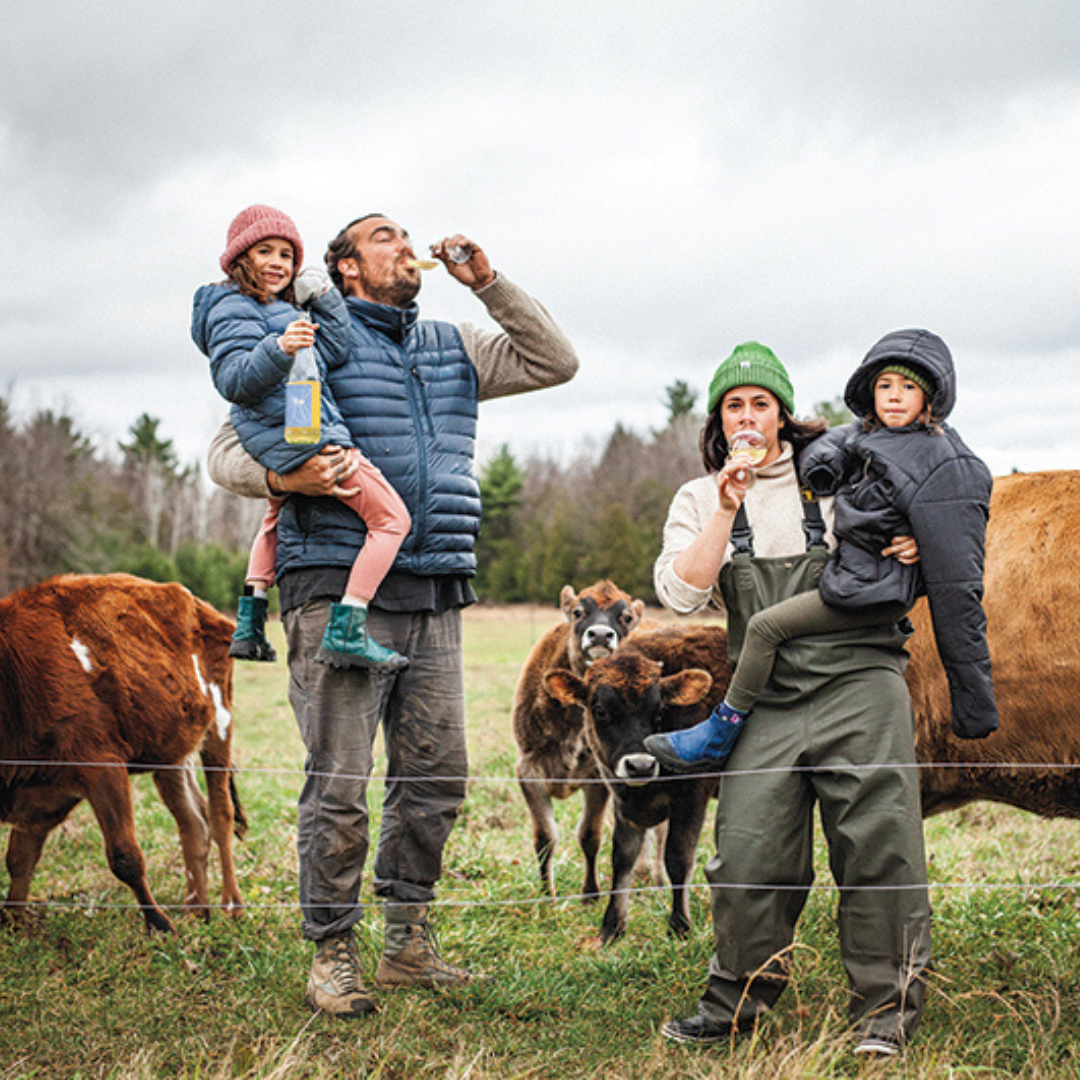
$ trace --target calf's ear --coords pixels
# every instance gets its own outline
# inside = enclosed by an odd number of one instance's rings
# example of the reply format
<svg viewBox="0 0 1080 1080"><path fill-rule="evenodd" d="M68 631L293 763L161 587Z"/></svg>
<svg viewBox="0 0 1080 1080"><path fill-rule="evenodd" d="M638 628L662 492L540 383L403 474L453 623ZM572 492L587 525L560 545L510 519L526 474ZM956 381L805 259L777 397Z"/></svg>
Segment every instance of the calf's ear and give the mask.
<svg viewBox="0 0 1080 1080"><path fill-rule="evenodd" d="M562 669L553 669L544 675L544 684L549 694L562 705L567 706L578 704L584 706L586 699L586 687L584 681L568 670Z"/></svg>
<svg viewBox="0 0 1080 1080"><path fill-rule="evenodd" d="M706 697L712 685L712 676L702 669L689 669L660 679L661 698L665 705L686 706L696 704Z"/></svg>
<svg viewBox="0 0 1080 1080"><path fill-rule="evenodd" d="M645 613L645 605L643 601L639 599L632 601L631 608L634 617L631 630L637 627Z"/></svg>
<svg viewBox="0 0 1080 1080"><path fill-rule="evenodd" d="M565 616L568 620L572 621L572 614L578 600L577 595L570 584L566 584L561 591L560 596L560 607Z"/></svg>

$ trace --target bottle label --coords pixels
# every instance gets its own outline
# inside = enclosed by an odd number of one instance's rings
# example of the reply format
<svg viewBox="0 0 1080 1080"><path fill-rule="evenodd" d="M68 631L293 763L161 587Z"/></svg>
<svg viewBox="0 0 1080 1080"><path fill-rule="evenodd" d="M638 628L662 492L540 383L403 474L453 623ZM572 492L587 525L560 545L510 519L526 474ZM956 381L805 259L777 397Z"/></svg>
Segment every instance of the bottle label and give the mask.
<svg viewBox="0 0 1080 1080"><path fill-rule="evenodd" d="M319 442L321 425L321 404L320 383L316 381L302 380L287 383L285 401L285 438L288 443L309 444Z"/></svg>

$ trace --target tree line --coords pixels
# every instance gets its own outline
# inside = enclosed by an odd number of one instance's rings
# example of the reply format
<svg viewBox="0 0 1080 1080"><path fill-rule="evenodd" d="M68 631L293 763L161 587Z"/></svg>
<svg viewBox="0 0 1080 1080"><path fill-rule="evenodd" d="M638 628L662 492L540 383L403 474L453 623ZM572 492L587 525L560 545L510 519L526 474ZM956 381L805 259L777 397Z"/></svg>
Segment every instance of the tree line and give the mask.
<svg viewBox="0 0 1080 1080"><path fill-rule="evenodd" d="M249 546L264 510L261 502L236 497L209 484L197 465L182 466L155 418L142 414L111 453L92 445L71 417L45 409L20 426L4 398L0 402L0 595L62 572L100 573L122 571L161 581L179 581L218 608L231 611L242 588ZM652 566L659 550L669 502L679 486L703 471L698 444L704 418L688 385L680 380L665 389L666 424L644 436L617 425L599 451L582 452L565 466L539 455L520 462L504 444L479 472L485 514L478 546L477 593L486 601L554 603L563 585L583 586L606 577L637 597L653 602ZM816 411L837 420L836 405L821 403Z"/></svg>

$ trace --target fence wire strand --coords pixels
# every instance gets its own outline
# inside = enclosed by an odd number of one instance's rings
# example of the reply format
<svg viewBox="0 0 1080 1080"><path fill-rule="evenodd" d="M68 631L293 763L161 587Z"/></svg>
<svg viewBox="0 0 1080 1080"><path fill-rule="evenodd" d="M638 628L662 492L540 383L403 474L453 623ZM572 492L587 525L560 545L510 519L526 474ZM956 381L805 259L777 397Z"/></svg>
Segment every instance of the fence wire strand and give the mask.
<svg viewBox="0 0 1080 1080"><path fill-rule="evenodd" d="M226 772L236 775L271 776L335 777L377 783L444 782L465 782L471 784L569 784L576 785L618 783L618 779L598 777L526 778L499 776L389 776L373 773L324 772L293 767L242 766L205 766L193 758L181 763L144 763L0 759L0 769L87 768L117 768L138 773L174 770ZM921 890L942 891L1080 891L1080 882L931 882L927 884L841 886L831 882L803 884L767 883L731 883L724 885L691 882L679 887L691 892L722 890L830 893ZM1080 763L1060 762L959 762L915 762L779 767L731 770L721 772L660 775L657 781L692 781L723 776L748 776L773 773L858 772L884 768L913 769L1061 770L1066 772L1080 768ZM547 895L478 900L447 898L432 900L432 908L501 908L575 904L588 899L601 900L620 895L630 897L671 891L671 885L655 885L616 890L602 890L599 894ZM90 912L113 909L131 909L131 902L79 903L51 900L29 901L0 903L9 908L80 910ZM298 900L265 902L253 899L244 901L245 911L295 910ZM193 905L178 904L158 904L165 911L227 911L229 906L220 904ZM378 906L378 902L366 902L358 906Z"/></svg>

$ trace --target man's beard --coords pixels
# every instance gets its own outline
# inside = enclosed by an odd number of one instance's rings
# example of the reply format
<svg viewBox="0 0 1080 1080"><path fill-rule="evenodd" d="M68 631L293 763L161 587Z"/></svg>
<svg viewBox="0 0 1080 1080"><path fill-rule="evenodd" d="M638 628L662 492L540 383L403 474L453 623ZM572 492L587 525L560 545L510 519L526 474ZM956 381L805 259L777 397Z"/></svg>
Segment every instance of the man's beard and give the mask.
<svg viewBox="0 0 1080 1080"><path fill-rule="evenodd" d="M421 281L395 275L389 282L374 282L367 277L362 261L358 264L359 274L359 283L364 295L376 303L399 308L406 308L413 302L421 287Z"/></svg>

